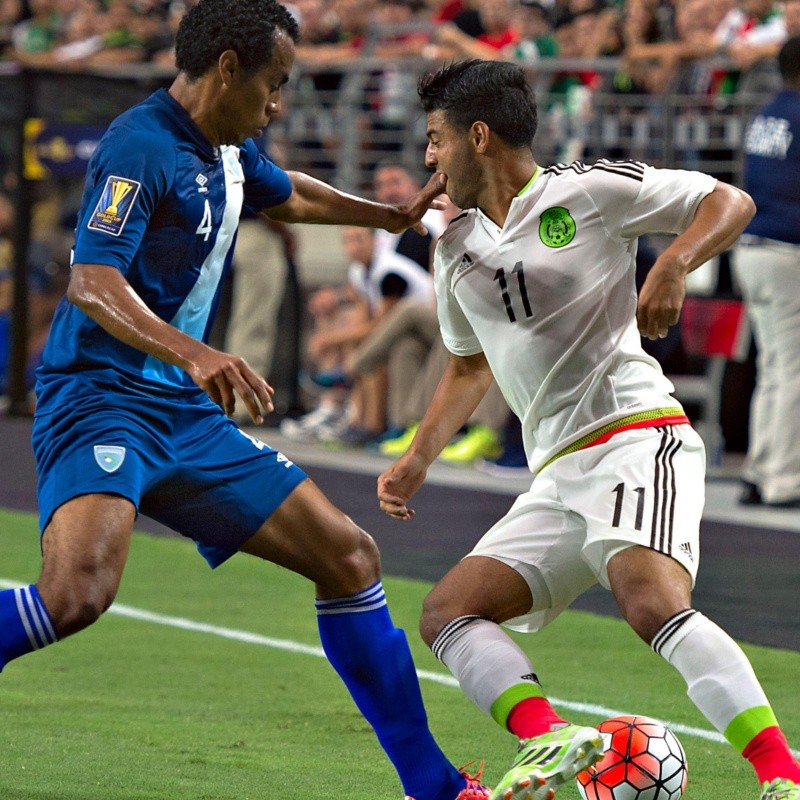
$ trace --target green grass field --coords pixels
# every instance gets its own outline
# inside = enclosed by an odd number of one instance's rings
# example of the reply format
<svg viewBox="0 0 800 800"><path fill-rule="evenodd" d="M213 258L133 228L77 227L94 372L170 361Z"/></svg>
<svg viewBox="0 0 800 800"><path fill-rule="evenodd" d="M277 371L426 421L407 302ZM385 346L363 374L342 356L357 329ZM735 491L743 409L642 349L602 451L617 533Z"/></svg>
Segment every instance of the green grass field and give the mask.
<svg viewBox="0 0 800 800"><path fill-rule="evenodd" d="M212 574L188 541L136 535L118 600L122 606L88 630L41 653L10 663L0 678L0 800L343 800L402 800L401 785L333 671L319 654L311 585L298 577L246 556L236 557ZM688 800L757 798L757 786L750 767L726 745L696 734L711 728L685 696L683 681L616 619L569 611L541 634L518 637L559 710L576 721L597 725L607 709L651 715L675 724L689 759ZM506 770L516 744L513 739L471 705L420 641L415 626L427 583L387 578L385 582L396 623L409 631L433 731L455 763L486 759L485 777L490 784ZM749 646L745 647L795 748L800 746L799 653ZM39 575L38 535L34 515L0 511L0 579L28 583ZM578 793L571 785L558 794L564 800L576 800ZM187 629L192 623L206 623L207 629ZM430 680L430 672L446 681Z"/></svg>

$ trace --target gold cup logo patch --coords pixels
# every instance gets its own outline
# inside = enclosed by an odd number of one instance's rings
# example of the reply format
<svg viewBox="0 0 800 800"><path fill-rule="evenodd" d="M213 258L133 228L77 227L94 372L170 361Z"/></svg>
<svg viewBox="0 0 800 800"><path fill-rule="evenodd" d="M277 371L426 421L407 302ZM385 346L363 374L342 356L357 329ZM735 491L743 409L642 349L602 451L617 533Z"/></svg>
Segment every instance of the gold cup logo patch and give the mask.
<svg viewBox="0 0 800 800"><path fill-rule="evenodd" d="M118 206L131 190L133 185L125 181L119 180L117 181L112 181L111 204L106 208L104 213L111 216L118 216Z"/></svg>

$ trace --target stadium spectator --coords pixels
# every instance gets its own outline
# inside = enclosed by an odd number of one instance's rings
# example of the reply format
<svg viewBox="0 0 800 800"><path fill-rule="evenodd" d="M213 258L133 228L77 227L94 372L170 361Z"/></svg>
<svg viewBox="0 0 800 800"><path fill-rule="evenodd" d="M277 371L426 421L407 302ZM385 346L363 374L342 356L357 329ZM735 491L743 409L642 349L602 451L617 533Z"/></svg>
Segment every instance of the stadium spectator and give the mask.
<svg viewBox="0 0 800 800"><path fill-rule="evenodd" d="M309 344L309 355L319 370L315 380L330 391L320 400L320 408L339 412L333 420L314 412L299 420L283 420L280 431L291 438L329 437L328 431L333 422L337 439L345 445L362 446L377 441L386 428L387 387L385 370L381 367L356 376L347 398L352 404L348 410L342 403L342 389L350 389L351 380L343 368L348 355L383 324L387 314L403 299L433 303L433 282L427 270L394 250L377 246L375 234L371 229L348 227L343 230L343 246L350 261L347 286L332 289L327 288L312 296L309 307L315 317ZM339 431L341 421L346 425ZM315 425L319 421L322 431Z"/></svg>
<svg viewBox="0 0 800 800"><path fill-rule="evenodd" d="M12 29L12 46L10 57L23 64L35 65L49 62L49 53L57 43L61 20L57 10L55 0L28 0L30 9L30 17L15 24Z"/></svg>
<svg viewBox="0 0 800 800"><path fill-rule="evenodd" d="M259 375L269 379L278 336L278 319L290 261L296 262L298 239L289 225L260 216L253 218L241 219L233 259L233 281L230 314L225 335L225 351L242 356ZM249 424L249 417L244 409L239 409L233 418L241 424Z"/></svg>
<svg viewBox="0 0 800 800"><path fill-rule="evenodd" d="M425 214L422 221L428 231L423 235L412 228L399 235L383 231L376 231L376 246L391 249L415 262L428 271L432 264L433 248L438 237L443 231L447 223L444 213L438 209L430 209ZM420 190L421 184L407 166L397 161L383 159L375 168L373 179L373 190L375 197L379 202L392 205L405 202Z"/></svg>
<svg viewBox="0 0 800 800"><path fill-rule="evenodd" d="M541 0L520 0L514 14L513 26L518 32L519 40L500 51L504 60L516 60L527 66L535 65L540 59L557 56L558 46L554 35L553 14L551 7Z"/></svg>
<svg viewBox="0 0 800 800"><path fill-rule="evenodd" d="M800 800L800 768L745 654L732 638L690 605L698 563L705 463L703 444L675 399L659 366L641 348L640 337L661 338L678 319L685 292L685 275L729 247L756 211L748 195L703 173L658 169L633 161L539 167L530 148L536 131L536 101L521 69L506 63L469 61L446 66L420 83L429 141L425 162L446 176L448 195L466 212L452 223L437 245L435 272L441 335L454 356L408 453L378 477L378 498L383 512L405 521L414 515L408 504L423 483L429 466L484 393L494 376L520 420L534 483L425 598L420 628L423 637L477 705L522 741L514 765L494 790L497 797L524 797L532 785L544 798L602 756L603 743L596 730L567 724L548 701L529 658L499 626L534 632L552 620L596 582L612 590L622 615L638 635L681 674L698 709L752 765L762 786L760 800ZM653 266L636 298L634 255L637 236L665 232L677 234Z"/></svg>
<svg viewBox="0 0 800 800"><path fill-rule="evenodd" d="M15 25L24 19L26 11L26 4L21 0L3 0L0 3L0 52L3 58L7 58L7 52L13 42L13 30Z"/></svg>
<svg viewBox="0 0 800 800"><path fill-rule="evenodd" d="M320 67L314 61L315 52L321 52L329 46L338 45L340 37L335 16L325 0L298 0L296 5L301 33L298 57L304 65L303 75L297 87L298 95L305 99L309 109L308 114L296 108L290 120L290 135L309 156L295 165L316 175L332 175L336 167L336 94L343 78L342 72ZM347 57L357 57L352 52Z"/></svg>
<svg viewBox="0 0 800 800"><path fill-rule="evenodd" d="M734 272L746 302L758 351L756 384L751 403L748 452L742 470L744 487L740 500L745 504L794 505L800 502L800 433L796 411L800 404L800 36L784 43L778 59L784 87L751 121L744 138L744 187L756 201L757 211L734 253Z"/></svg>
<svg viewBox="0 0 800 800"><path fill-rule="evenodd" d="M298 27L285 8L272 0L201 0L183 17L176 40L178 74L168 90L162 89L122 115L106 130L89 163L75 240L68 296L59 305L37 379L38 406L33 430L42 529L42 571L36 584L0 592L0 666L88 627L110 606L120 582L139 510L191 537L212 567L241 551L293 570L314 582L321 644L401 777L404 792L420 800L482 797L490 792L451 766L431 736L406 636L391 623L380 579L380 558L373 540L330 502L296 465L228 420L240 398L257 424L272 407L270 386L243 360L206 345L220 282L229 264L241 210L264 211L279 221L369 225L399 230L416 224L443 184L436 178L410 203L400 209L353 197L298 172L285 173L259 154L250 139L280 111L281 92L292 67ZM294 777L297 786L319 781L318 773Z"/></svg>
<svg viewBox="0 0 800 800"><path fill-rule="evenodd" d="M427 58L441 60L471 57L493 57L496 52L516 43L519 39L519 34L513 26L514 6L511 0L476 0L474 11L466 10L449 23L444 23L435 29L435 43L429 44L424 53Z"/></svg>

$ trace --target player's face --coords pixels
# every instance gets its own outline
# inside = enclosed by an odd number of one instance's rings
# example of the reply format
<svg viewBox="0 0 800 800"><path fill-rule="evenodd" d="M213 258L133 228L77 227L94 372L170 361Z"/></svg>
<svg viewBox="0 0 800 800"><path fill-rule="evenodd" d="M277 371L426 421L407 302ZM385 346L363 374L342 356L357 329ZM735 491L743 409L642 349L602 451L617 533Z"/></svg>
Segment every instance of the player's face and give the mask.
<svg viewBox="0 0 800 800"><path fill-rule="evenodd" d="M474 152L470 144L468 132L458 130L446 122L444 111L436 110L427 114L427 131L428 143L425 156L426 166L444 174L447 179L446 192L456 206L463 209L475 207L477 203L479 178Z"/></svg>
<svg viewBox="0 0 800 800"><path fill-rule="evenodd" d="M271 63L242 81L233 88L223 111L225 122L225 144L238 144L247 138L259 138L271 119L281 112L281 89L288 80L294 60L295 50L293 41L284 31L277 31Z"/></svg>

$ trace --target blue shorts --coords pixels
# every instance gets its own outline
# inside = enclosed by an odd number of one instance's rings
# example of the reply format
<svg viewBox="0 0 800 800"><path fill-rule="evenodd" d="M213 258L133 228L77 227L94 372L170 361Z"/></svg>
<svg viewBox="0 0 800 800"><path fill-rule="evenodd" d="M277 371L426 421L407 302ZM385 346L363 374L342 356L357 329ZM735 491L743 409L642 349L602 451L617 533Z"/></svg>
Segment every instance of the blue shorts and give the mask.
<svg viewBox="0 0 800 800"><path fill-rule="evenodd" d="M308 475L281 454L240 430L204 393L189 398L159 397L132 387L112 388L83 376L69 382L69 391L59 393L64 402L37 409L33 429L32 443L37 464L40 525L42 532L59 506L79 495L98 493L115 494L129 499L139 511L196 541L199 552L215 568L238 550Z"/></svg>

